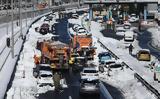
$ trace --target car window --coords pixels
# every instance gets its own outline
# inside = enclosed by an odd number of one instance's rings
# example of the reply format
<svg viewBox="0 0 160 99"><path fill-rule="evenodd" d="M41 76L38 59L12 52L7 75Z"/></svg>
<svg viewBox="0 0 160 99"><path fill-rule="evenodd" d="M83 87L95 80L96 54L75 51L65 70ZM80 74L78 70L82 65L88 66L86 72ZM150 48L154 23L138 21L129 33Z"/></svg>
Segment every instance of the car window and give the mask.
<svg viewBox="0 0 160 99"><path fill-rule="evenodd" d="M149 54L149 52L145 51L141 51L140 54Z"/></svg>
<svg viewBox="0 0 160 99"><path fill-rule="evenodd" d="M84 70L84 73L97 73L97 71L95 70Z"/></svg>

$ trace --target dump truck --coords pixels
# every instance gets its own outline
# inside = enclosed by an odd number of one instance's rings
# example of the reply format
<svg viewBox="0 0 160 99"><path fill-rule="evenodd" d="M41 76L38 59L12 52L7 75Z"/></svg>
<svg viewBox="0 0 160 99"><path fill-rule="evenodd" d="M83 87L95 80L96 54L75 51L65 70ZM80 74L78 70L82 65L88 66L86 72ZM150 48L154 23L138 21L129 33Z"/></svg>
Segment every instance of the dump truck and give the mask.
<svg viewBox="0 0 160 99"><path fill-rule="evenodd" d="M69 50L69 46L59 41L49 40L44 40L42 41L37 41L37 50L38 48L41 52L41 56L40 61L39 63L44 64L50 64L51 68L55 70L68 69L69 67L68 68Z"/></svg>

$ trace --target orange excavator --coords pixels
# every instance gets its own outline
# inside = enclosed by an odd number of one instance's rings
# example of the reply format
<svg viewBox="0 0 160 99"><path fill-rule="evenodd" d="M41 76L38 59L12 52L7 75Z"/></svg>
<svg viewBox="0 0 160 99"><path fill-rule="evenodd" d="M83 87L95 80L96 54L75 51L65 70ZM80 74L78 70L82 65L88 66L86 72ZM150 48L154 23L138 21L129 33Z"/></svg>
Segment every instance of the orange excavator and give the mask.
<svg viewBox="0 0 160 99"><path fill-rule="evenodd" d="M41 59L40 57L39 62L37 62L38 58L34 58L35 60L35 62L42 64L48 64L52 67L51 68L56 70L63 69L68 69L68 66L69 46L59 41L49 40L46 40L42 41L37 41L37 50L38 48L41 52Z"/></svg>

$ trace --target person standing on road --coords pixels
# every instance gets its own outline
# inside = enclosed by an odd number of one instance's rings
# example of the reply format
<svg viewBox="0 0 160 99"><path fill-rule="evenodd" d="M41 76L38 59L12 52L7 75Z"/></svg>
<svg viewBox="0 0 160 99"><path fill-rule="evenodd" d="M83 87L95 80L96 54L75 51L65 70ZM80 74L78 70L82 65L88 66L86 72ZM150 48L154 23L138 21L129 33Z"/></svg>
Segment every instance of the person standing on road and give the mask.
<svg viewBox="0 0 160 99"><path fill-rule="evenodd" d="M53 76L53 79L55 87L55 91L59 91L60 89L60 80L61 78L59 73L58 75L57 71Z"/></svg>
<svg viewBox="0 0 160 99"><path fill-rule="evenodd" d="M129 46L129 54L132 54L133 49L133 45L131 43Z"/></svg>

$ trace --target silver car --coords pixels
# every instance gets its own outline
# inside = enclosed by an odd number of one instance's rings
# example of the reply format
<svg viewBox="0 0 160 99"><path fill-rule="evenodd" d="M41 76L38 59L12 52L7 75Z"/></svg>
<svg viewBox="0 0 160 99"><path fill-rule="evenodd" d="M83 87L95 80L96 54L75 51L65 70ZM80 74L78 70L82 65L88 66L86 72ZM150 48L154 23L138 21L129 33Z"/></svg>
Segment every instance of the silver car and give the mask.
<svg viewBox="0 0 160 99"><path fill-rule="evenodd" d="M80 95L85 94L99 94L99 80L81 80L80 87Z"/></svg>

